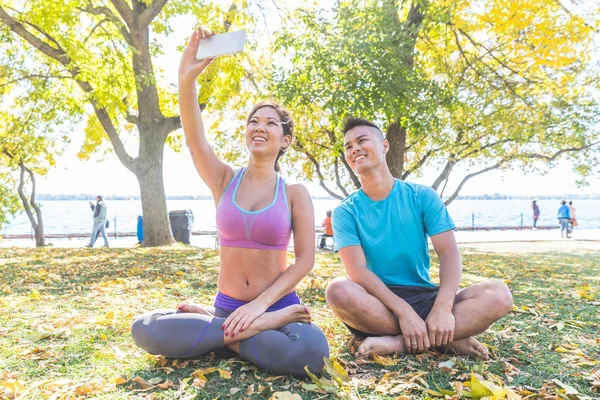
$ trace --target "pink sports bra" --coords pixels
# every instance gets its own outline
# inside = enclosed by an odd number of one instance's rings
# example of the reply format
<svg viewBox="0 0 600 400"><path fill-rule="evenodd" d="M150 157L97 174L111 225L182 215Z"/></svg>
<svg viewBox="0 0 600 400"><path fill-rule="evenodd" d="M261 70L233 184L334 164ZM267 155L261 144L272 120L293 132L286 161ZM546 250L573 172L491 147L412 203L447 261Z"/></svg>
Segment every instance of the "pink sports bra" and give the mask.
<svg viewBox="0 0 600 400"><path fill-rule="evenodd" d="M248 211L239 206L235 199L245 168L242 168L236 172L233 178L226 188L216 209L216 219L217 233L221 246L243 248L248 248L268 250L287 250L291 234L291 215L288 204L285 188L285 183L282 177L277 175L275 194L274 198L270 205L258 211Z"/></svg>

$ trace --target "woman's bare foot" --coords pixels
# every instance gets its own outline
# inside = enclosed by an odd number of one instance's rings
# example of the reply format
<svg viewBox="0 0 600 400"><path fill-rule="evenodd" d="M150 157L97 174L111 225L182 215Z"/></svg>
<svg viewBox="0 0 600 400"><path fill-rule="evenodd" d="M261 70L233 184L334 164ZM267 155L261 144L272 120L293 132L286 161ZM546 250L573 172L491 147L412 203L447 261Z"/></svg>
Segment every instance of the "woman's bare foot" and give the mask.
<svg viewBox="0 0 600 400"><path fill-rule="evenodd" d="M457 340L446 345L441 347L442 349L451 351L459 355L465 355L485 360L489 359L489 352L485 345L480 342L472 337L463 339Z"/></svg>
<svg viewBox="0 0 600 400"><path fill-rule="evenodd" d="M210 316L214 316L213 314L201 306L192 304L181 304L177 306L177 310L182 313L194 313L206 315Z"/></svg>
<svg viewBox="0 0 600 400"><path fill-rule="evenodd" d="M253 321L246 331L241 331L234 337L227 335L224 338L224 344L234 351L239 352L239 345L236 344L240 341L256 335L262 331L279 329L290 323L311 323L311 317L308 308L302 304L294 305L272 312L266 312Z"/></svg>
<svg viewBox="0 0 600 400"><path fill-rule="evenodd" d="M358 351L355 356L358 358L361 357L366 357L370 355L385 355L405 351L404 347L404 343L402 335L398 335L396 336L391 336L369 337L360 345Z"/></svg>
<svg viewBox="0 0 600 400"><path fill-rule="evenodd" d="M297 304L272 312L266 312L256 319L253 325L256 323L258 328L262 331L272 329L278 329L290 323L298 322L301 323L311 323L311 316L308 307L304 305Z"/></svg>

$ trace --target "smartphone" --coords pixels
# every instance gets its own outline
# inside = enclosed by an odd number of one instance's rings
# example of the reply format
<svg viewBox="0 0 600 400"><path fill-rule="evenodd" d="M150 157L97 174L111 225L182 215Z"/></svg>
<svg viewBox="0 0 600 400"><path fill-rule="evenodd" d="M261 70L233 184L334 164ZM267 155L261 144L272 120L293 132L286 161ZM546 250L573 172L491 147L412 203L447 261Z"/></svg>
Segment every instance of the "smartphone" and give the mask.
<svg viewBox="0 0 600 400"><path fill-rule="evenodd" d="M199 46L196 57L199 60L211 57L218 57L238 53L243 51L246 37L246 31L242 30L238 31L220 34L200 39Z"/></svg>

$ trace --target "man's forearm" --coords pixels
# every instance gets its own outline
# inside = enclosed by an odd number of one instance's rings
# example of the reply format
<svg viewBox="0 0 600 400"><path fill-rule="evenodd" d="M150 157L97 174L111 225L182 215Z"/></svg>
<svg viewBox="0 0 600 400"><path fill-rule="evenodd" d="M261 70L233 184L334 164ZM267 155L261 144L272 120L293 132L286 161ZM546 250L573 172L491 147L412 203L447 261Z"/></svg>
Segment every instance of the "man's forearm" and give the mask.
<svg viewBox="0 0 600 400"><path fill-rule="evenodd" d="M436 308L440 308L444 310L451 311L453 307L456 294L460 283L462 271L461 257L458 251L454 252L454 251L440 257L440 287L434 306Z"/></svg>
<svg viewBox="0 0 600 400"><path fill-rule="evenodd" d="M396 295L372 272L364 267L364 270L350 274L350 279L365 289L370 294L379 300L389 309L397 315L402 315L413 309L401 298Z"/></svg>

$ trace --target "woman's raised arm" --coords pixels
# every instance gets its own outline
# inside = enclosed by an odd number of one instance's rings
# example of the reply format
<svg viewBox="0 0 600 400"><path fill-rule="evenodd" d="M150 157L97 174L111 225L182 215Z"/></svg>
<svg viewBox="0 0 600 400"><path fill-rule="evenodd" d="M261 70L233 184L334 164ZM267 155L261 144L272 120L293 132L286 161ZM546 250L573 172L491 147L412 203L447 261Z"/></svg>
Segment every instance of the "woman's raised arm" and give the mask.
<svg viewBox="0 0 600 400"><path fill-rule="evenodd" d="M200 39L206 37L214 35L214 33L199 27L192 35L185 49L181 59L178 74L178 86L180 115L187 145L191 153L194 164L199 174L211 191L215 200L219 198L233 175L233 169L218 158L207 139L205 130L197 97L196 79L214 59L197 60L196 55L199 45Z"/></svg>

